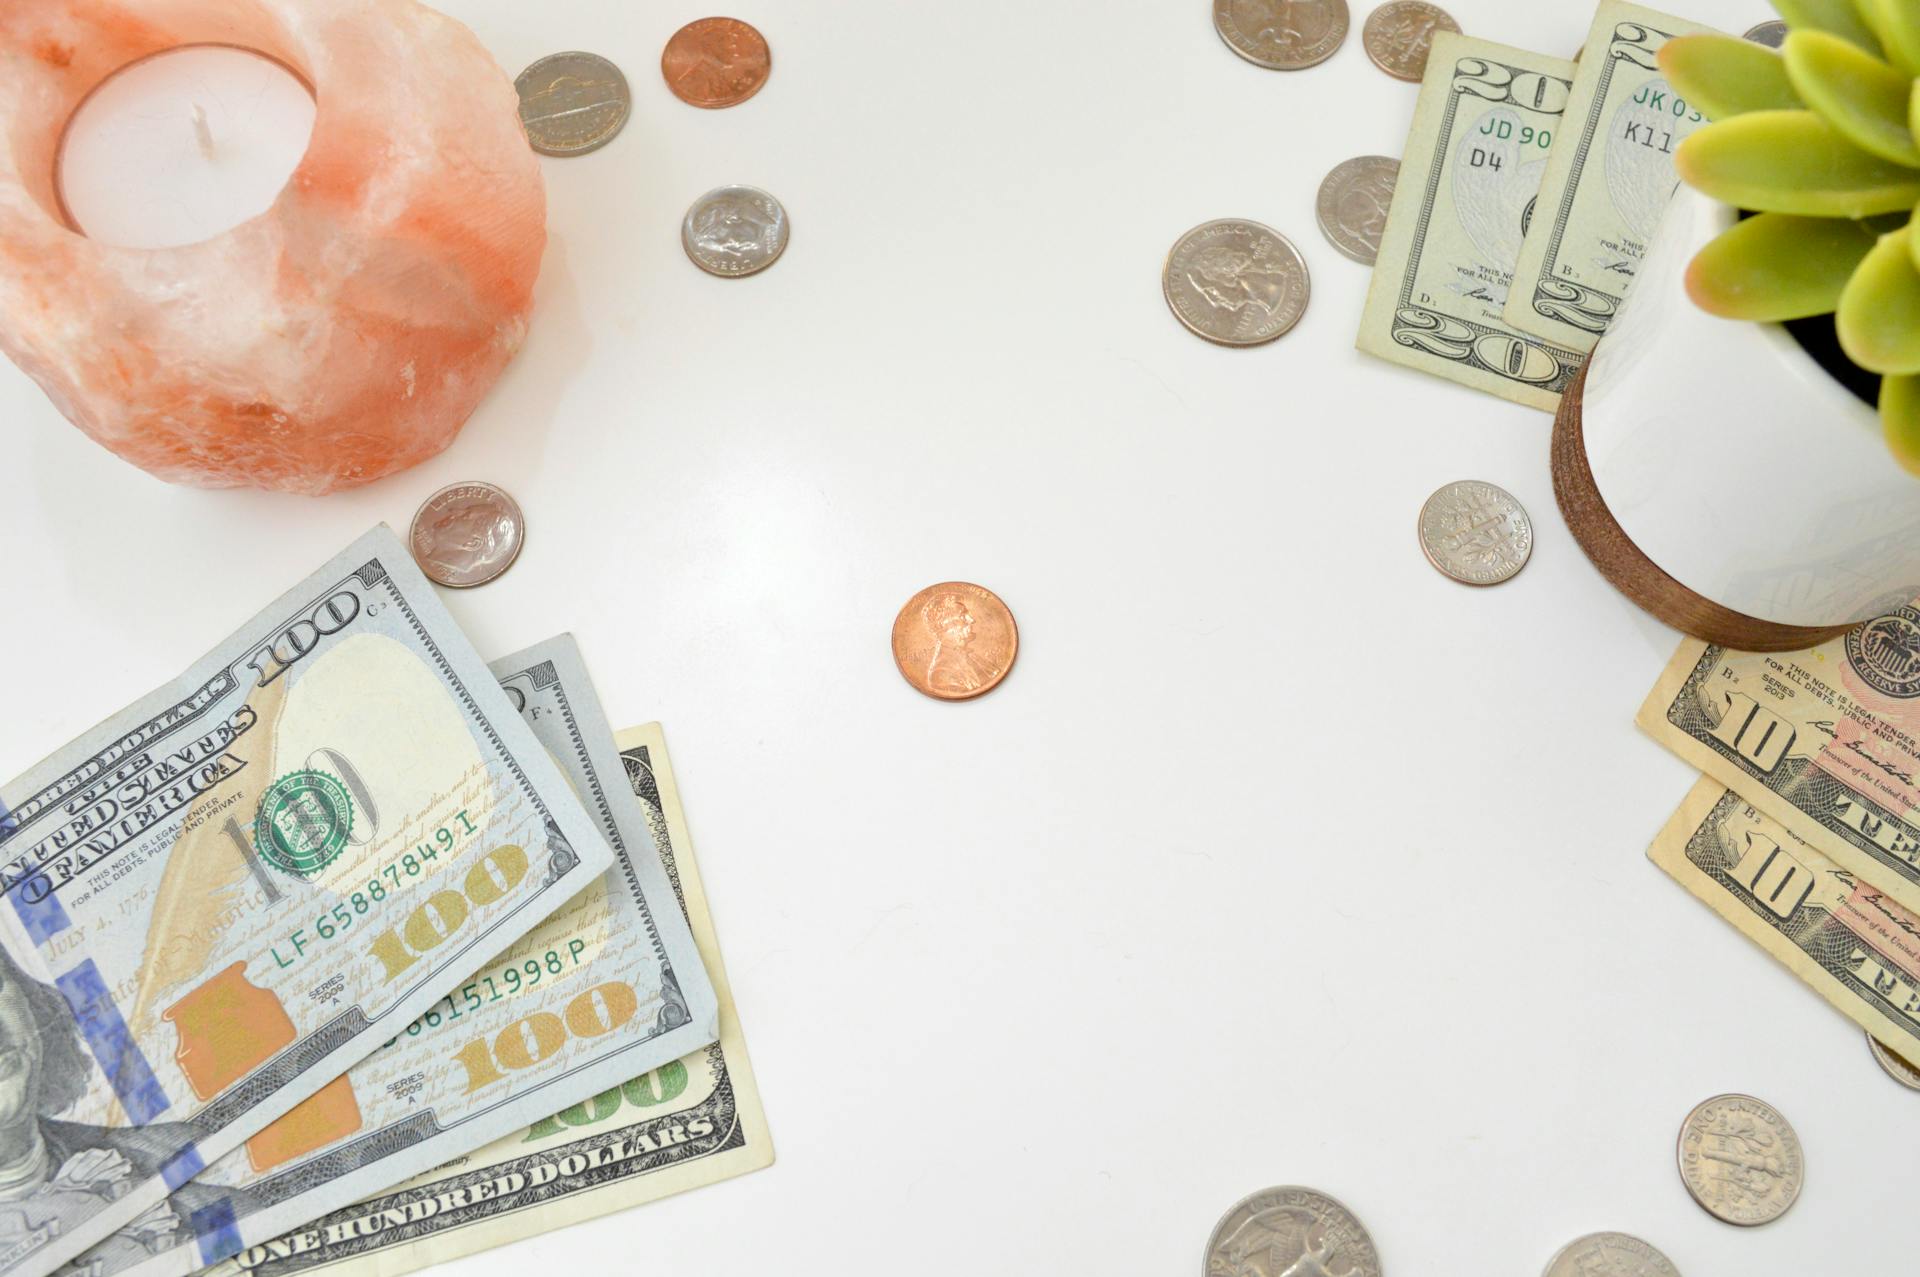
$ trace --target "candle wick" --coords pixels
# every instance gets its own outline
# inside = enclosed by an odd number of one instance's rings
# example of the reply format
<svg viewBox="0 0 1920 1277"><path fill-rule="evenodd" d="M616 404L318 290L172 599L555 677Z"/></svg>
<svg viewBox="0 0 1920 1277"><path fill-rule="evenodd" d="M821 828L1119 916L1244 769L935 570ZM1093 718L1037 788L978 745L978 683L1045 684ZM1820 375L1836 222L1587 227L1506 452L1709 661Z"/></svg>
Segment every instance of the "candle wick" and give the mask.
<svg viewBox="0 0 1920 1277"><path fill-rule="evenodd" d="M192 109L194 127L199 147L204 157L211 162L215 157L215 148L208 118L204 108L196 102Z"/></svg>

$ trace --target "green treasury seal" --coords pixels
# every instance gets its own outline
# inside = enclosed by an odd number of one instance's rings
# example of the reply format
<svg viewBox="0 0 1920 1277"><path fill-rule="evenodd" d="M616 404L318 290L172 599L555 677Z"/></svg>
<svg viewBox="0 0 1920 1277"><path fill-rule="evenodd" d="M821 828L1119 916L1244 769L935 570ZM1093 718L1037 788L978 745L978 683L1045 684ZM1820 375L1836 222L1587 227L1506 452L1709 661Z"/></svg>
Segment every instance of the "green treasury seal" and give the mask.
<svg viewBox="0 0 1920 1277"><path fill-rule="evenodd" d="M301 769L276 780L261 798L254 833L256 854L279 870L304 878L311 878L336 859L348 844L353 824L353 805L348 791L341 781L325 772Z"/></svg>

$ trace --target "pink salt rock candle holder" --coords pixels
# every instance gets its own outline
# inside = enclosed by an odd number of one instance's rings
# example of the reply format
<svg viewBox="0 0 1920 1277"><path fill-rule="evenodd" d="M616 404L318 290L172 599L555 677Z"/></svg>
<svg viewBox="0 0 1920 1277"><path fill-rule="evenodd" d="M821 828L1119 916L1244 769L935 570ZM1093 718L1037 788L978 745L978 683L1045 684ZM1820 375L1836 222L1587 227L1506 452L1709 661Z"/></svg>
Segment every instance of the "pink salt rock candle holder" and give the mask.
<svg viewBox="0 0 1920 1277"><path fill-rule="evenodd" d="M520 123L514 85L468 28L411 0L0 0L0 345L67 417L103 446L164 480L210 487L250 486L316 495L365 483L421 462L446 448L523 342L546 238L544 185ZM131 63L180 46L235 45L283 62L311 86L318 106L306 155L267 212L200 243L173 248L119 248L87 238L68 221L55 172L67 123L94 88Z"/></svg>

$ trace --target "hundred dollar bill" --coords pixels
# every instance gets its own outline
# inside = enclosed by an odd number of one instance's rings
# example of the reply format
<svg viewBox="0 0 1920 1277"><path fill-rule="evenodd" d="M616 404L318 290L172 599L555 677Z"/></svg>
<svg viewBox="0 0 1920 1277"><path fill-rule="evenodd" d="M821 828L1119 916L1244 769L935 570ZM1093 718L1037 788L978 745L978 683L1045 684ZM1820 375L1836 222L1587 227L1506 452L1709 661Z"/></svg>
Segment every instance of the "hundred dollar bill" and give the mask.
<svg viewBox="0 0 1920 1277"><path fill-rule="evenodd" d="M1514 327L1568 349L1590 352L1624 299L1654 229L1679 182L1672 156L1679 143L1706 120L1665 81L1656 60L1660 47L1675 36L1713 31L1710 27L1616 0L1607 0L1600 7L1578 66L1565 116L1567 127L1550 154L1536 207L1520 253L1505 314Z"/></svg>
<svg viewBox="0 0 1920 1277"><path fill-rule="evenodd" d="M1716 781L1701 780L1649 850L1651 859L1734 927L1785 965L1855 1023L1906 1058L1920 1058L1920 919L1870 883L1838 865Z"/></svg>
<svg viewBox="0 0 1920 1277"><path fill-rule="evenodd" d="M719 1043L630 1080L400 1186L244 1252L207 1271L207 1277L281 1277L327 1269L330 1277L398 1277L417 1269L763 1168L774 1156L660 728L657 724L621 732L618 741L625 772L693 932L719 1001Z"/></svg>
<svg viewBox="0 0 1920 1277"><path fill-rule="evenodd" d="M164 1205L85 1253L68 1271L75 1277L181 1277L419 1173L717 1040L716 999L655 847L572 637L563 635L490 666L523 718L556 761L617 855L615 867L440 1000L396 1037L333 1084L358 1116L351 1130L303 1155L262 1168L242 1150L231 1153L197 1176L191 1220L219 1222L191 1230ZM270 1125L257 1139L300 1143L300 1127L326 1093Z"/></svg>
<svg viewBox="0 0 1920 1277"><path fill-rule="evenodd" d="M46 1274L137 1217L198 1233L222 1228L220 1210L196 1216L200 1190L167 1194L237 1147L258 1168L286 1165L356 1126L359 1100L339 1075L426 1011L458 980L525 933L610 866L612 851L391 532L382 526L336 557L169 685L92 730L0 793L0 1134L0 1272L16 1277ZM265 1129L298 1104L299 1120Z"/></svg>
<svg viewBox="0 0 1920 1277"><path fill-rule="evenodd" d="M1876 884L1905 909L1920 914L1920 609L1905 605L1811 650L1779 655L1744 654L1690 640L1683 643L1640 711L1638 722L1654 738L1783 825L1845 871Z"/></svg>
<svg viewBox="0 0 1920 1277"><path fill-rule="evenodd" d="M1547 343L1515 330L1503 315L1527 222L1568 102L1574 64L1451 33L1435 37L1359 333L1359 350L1530 406L1553 412L1584 357L1581 352Z"/></svg>

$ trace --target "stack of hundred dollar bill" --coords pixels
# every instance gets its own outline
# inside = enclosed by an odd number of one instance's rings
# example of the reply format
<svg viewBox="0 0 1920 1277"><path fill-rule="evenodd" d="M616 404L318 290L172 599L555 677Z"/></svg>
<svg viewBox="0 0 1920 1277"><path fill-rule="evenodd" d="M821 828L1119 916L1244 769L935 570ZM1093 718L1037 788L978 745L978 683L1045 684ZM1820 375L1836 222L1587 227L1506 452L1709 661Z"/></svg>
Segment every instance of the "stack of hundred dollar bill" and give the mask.
<svg viewBox="0 0 1920 1277"><path fill-rule="evenodd" d="M769 1164L771 1152L658 728L612 735L572 639L563 636L488 666L476 656L398 540L383 526L336 557L167 686L94 728L0 792L0 1276L177 1277L198 1270L394 1274Z"/></svg>
<svg viewBox="0 0 1920 1277"><path fill-rule="evenodd" d="M1367 353L1552 413L1625 298L1658 221L1678 184L1672 156L1679 143L1706 120L1667 86L1655 58L1667 39L1712 28L1636 5L1604 0L1577 63L1449 33L1435 35L1357 343Z"/></svg>

